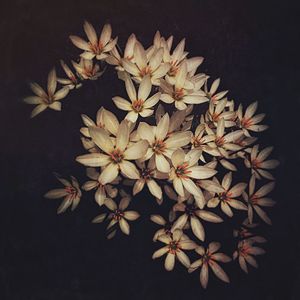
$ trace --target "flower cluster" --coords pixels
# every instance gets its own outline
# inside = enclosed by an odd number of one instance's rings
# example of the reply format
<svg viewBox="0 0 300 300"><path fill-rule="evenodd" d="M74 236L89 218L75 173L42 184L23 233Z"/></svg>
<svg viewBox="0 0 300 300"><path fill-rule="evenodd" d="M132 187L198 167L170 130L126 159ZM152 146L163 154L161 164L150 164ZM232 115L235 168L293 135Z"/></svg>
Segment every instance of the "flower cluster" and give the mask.
<svg viewBox="0 0 300 300"><path fill-rule="evenodd" d="M210 269L221 281L228 283L230 278L219 264L232 261L229 256L219 251L221 244L210 237L206 225L221 226L231 218L243 216L245 220L240 228L233 228L233 241L237 250L232 254L233 260L237 259L242 270L248 272L247 263L257 268L257 263L253 256L263 254L265 250L255 245L267 241L253 232L260 219L271 225L271 220L262 208L273 206L274 202L267 197L274 187L274 178L269 171L278 165L278 160L268 159L273 147L260 149L257 143L257 133L266 129L266 125L259 124L266 115L256 113L258 106L257 102L252 103L244 110L242 105L236 106L235 101L228 98L228 91L218 91L220 78L211 82L208 75L197 71L203 61L203 57L189 57L185 47L185 39L173 47L173 36L164 39L158 31L154 37L153 44L146 48L133 33L127 42L123 53L117 45L117 38L112 38L111 26L105 24L99 38L92 24L85 22L84 29L88 41L78 36L70 36L72 43L83 51L78 62L71 61L77 75L61 60L61 65L68 79L57 78L54 68L49 75L47 93L37 84L30 85L36 96L25 98L26 103L38 104L31 115L34 116L48 107L60 111L60 100L72 89L77 89L83 80L96 80L102 73L99 63L108 64L114 67L127 95L123 97L113 94L111 98L119 113L112 112L103 107L99 108L95 120L86 115L81 115L84 126L80 129L83 148L83 153L76 157L76 161L86 167L87 180L82 186L83 191L94 191L94 197L101 213L93 219L93 224L108 221L106 237L113 238L118 228L128 236L130 232L130 222L137 220L140 216L138 212L128 209L128 205L134 205L135 199L142 190L148 190L150 197L167 207L169 212L166 219L159 214L151 215L150 219L161 227L154 233L153 242L161 242L165 245L154 252L153 259L166 255L164 266L167 271L173 271L177 259L191 273L200 267L200 282L203 288L207 288ZM72 183L58 177L65 188L49 191L44 197L51 198L65 197L57 212L63 212L70 206L75 209L82 195L77 180L72 177ZM55 93L57 82L65 86ZM198 258L192 263L190 253ZM244 167L243 176L239 174Z"/></svg>

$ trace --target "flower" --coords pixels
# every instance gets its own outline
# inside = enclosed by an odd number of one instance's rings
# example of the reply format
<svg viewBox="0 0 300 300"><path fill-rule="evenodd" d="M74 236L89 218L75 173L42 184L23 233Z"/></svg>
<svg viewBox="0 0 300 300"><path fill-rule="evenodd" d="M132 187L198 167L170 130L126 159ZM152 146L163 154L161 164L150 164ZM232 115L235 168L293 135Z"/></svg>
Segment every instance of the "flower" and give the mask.
<svg viewBox="0 0 300 300"><path fill-rule="evenodd" d="M222 183L220 187L223 188L223 192L219 193L218 193L217 197L214 197L208 201L207 206L208 207L212 208L217 207L221 202L221 209L227 216L232 217L233 213L231 207L240 210L247 210L247 206L245 204L238 200L234 199L235 198L241 196L243 192L247 185L246 183L239 183L230 188L232 181L232 172L228 172L224 177L222 181ZM216 179L215 178L215 182L219 184L218 180Z"/></svg>
<svg viewBox="0 0 300 300"><path fill-rule="evenodd" d="M165 254L167 254L165 260L164 266L167 271L172 271L175 265L175 261L176 257L187 269L190 265L190 260L188 256L181 250L191 250L195 249L197 245L184 234L183 234L182 230L176 230L170 235L160 235L157 239L167 245L154 252L152 258L155 259L160 257Z"/></svg>
<svg viewBox="0 0 300 300"><path fill-rule="evenodd" d="M166 221L162 216L158 215L151 215L150 218L151 221L161 226L163 226L163 228L158 229L155 233L153 239L154 242L156 242L161 235L172 235L172 230L171 232L172 226L172 214L169 214L169 221Z"/></svg>
<svg viewBox="0 0 300 300"><path fill-rule="evenodd" d="M166 103L174 103L176 108L179 110L187 109L187 104L198 104L203 103L208 101L204 92L199 89L195 91L192 83L188 80L187 75L187 63L184 61L181 65L179 70L175 77L174 85L162 80L160 85L162 92L161 96L161 100Z"/></svg>
<svg viewBox="0 0 300 300"><path fill-rule="evenodd" d="M130 233L130 227L128 222L126 221L134 221L140 217L139 213L135 211L132 211L126 210L130 202L130 197L123 197L118 205L112 199L108 198L104 201L105 206L112 212L108 214L108 220L109 218L111 220L107 227L107 230L111 229L114 226L118 223L121 230L124 234L129 235ZM107 214L100 214L91 221L94 223L99 223L103 222L106 218Z"/></svg>
<svg viewBox="0 0 300 300"><path fill-rule="evenodd" d="M85 21L84 24L84 30L88 38L88 42L77 36L71 35L70 38L73 44L80 49L85 50L80 56L85 59L90 60L96 57L97 60L103 60L108 57L108 53L115 47L118 38L111 40L112 29L110 24L105 24L102 31L100 36L98 40L97 34L93 26L89 22Z"/></svg>
<svg viewBox="0 0 300 300"><path fill-rule="evenodd" d="M220 78L217 79L212 82L210 89L208 89L207 82L206 80L205 84L205 88L204 89L206 94L209 99L215 103L216 102L224 97L228 92L228 90L223 91L216 93L217 90L220 84Z"/></svg>
<svg viewBox="0 0 300 300"><path fill-rule="evenodd" d="M223 269L218 263L219 262L227 263L232 259L223 253L217 252L220 248L221 244L217 242L211 242L206 250L201 245L194 250L201 256L201 258L192 263L188 271L190 273L201 267L200 276L200 282L203 288L207 288L209 277L209 266L214 274L221 280L227 283L231 282L230 281L228 276Z"/></svg>
<svg viewBox="0 0 300 300"><path fill-rule="evenodd" d="M99 78L103 73L103 71L100 71L100 66L97 64L94 65L92 60L81 58L79 63L72 61L72 64L76 71L79 77L85 80L89 79L90 80L95 80Z"/></svg>
<svg viewBox="0 0 300 300"><path fill-rule="evenodd" d="M65 212L68 207L72 205L71 210L73 211L78 205L80 201L82 194L77 180L75 177L71 176L71 182L67 180L62 178L58 175L56 175L56 177L64 186L64 188L60 188L51 190L47 192L44 196L45 198L52 199L64 198L63 202L61 204L58 208L57 211L58 214Z"/></svg>
<svg viewBox="0 0 300 300"><path fill-rule="evenodd" d="M168 132L170 121L169 115L166 113L160 120L156 127L146 124L148 123L140 122L138 129L138 135L143 139L149 141L149 147L146 155L144 159L146 160L151 158L154 154L155 158L156 168L160 171L166 173L170 172L170 166L169 162L165 157L171 158L172 153L177 149L186 145L190 142L191 136L191 131L177 132L172 134L168 137Z"/></svg>
<svg viewBox="0 0 300 300"><path fill-rule="evenodd" d="M249 137L251 136L249 132L249 131L260 132L265 130L269 127L266 125L258 125L258 123L262 121L264 119L265 115L266 114L259 114L255 116L254 115L257 109L258 104L259 103L255 102L248 106L245 112L244 116L243 117L242 108L242 104L239 105L238 109L236 114L238 119L238 124L241 129L242 127L243 133L244 131L245 136Z"/></svg>
<svg viewBox="0 0 300 300"><path fill-rule="evenodd" d="M190 193L195 196L201 196L200 188L196 185L192 179L206 179L211 177L217 173L217 171L213 169L206 167L197 165L202 152L198 150L190 150L187 154L181 149L177 149L172 155L171 160L173 167L170 172L169 178L173 181L174 188L179 195L183 197L185 193L184 190L185 189Z"/></svg>
<svg viewBox="0 0 300 300"><path fill-rule="evenodd" d="M270 180L274 180L274 178L272 174L268 171L267 170L276 168L279 164L279 161L274 159L270 160L265 159L269 156L273 149L273 147L267 147L262 150L259 153L259 145L255 145L252 149L250 155L250 157L245 159L244 161L247 168L251 168L251 172L255 175L256 179L260 179L263 177Z"/></svg>
<svg viewBox="0 0 300 300"><path fill-rule="evenodd" d="M75 88L77 89L81 87L82 85L78 80L74 74L68 66L63 60L60 60L60 63L64 71L68 78L68 79L61 78L57 78L57 82L58 82L68 87L70 90Z"/></svg>
<svg viewBox="0 0 300 300"><path fill-rule="evenodd" d="M139 179L139 173L135 165L129 160L136 160L145 156L148 148L148 143L146 140L142 140L129 146L129 127L126 120L123 120L119 126L117 133L115 146L113 143L108 133L103 128L91 127L89 129L90 134L94 142L105 154L101 153L93 153L80 156L76 158L77 161L87 166L98 167L104 167L99 177L99 182L103 185L111 182L116 179L120 170L124 176L133 179Z"/></svg>
<svg viewBox="0 0 300 300"><path fill-rule="evenodd" d="M141 82L142 78L147 75L149 75L151 79L152 84L157 86L160 85L160 79L165 76L170 68L170 64L162 62L163 56L163 48L154 51L152 55L149 58L143 46L137 40L134 47L134 63L127 58L122 59L122 63L123 67L126 71L132 75L137 82Z"/></svg>
<svg viewBox="0 0 300 300"><path fill-rule="evenodd" d="M50 108L57 111L61 111L61 103L58 101L66 97L69 92L69 87L64 87L56 92L57 85L57 81L56 72L54 68L49 72L48 76L47 93L38 83L31 83L30 85L31 89L36 96L30 96L25 98L24 101L25 103L30 104L37 105L33 110L31 114L31 119L37 115L46 109Z"/></svg>
<svg viewBox="0 0 300 300"><path fill-rule="evenodd" d="M95 201L98 203L99 207L103 205L106 198L115 198L118 194L118 189L112 186L120 183L120 178L118 177L113 181L109 184L103 185L99 182L98 177L99 179L100 173L94 168L87 168L86 171L87 176L91 179L83 184L82 189L86 191L89 191L93 189L96 189L95 196Z"/></svg>
<svg viewBox="0 0 300 300"><path fill-rule="evenodd" d="M251 265L256 268L258 267L257 261L256 260L253 256L265 254L265 250L259 247L257 247L253 246L253 241L249 240L243 240L238 243L238 248L233 254L233 258L234 260L238 258L239 264L242 270L246 273L248 273L247 263Z"/></svg>
<svg viewBox="0 0 300 300"><path fill-rule="evenodd" d="M188 201L188 204L183 203L179 203L175 205L173 209L176 211L180 211L185 212L173 223L172 231L176 229L183 229L188 222L190 223L192 231L196 237L202 241L206 240L205 239L205 231L203 226L199 219L206 220L204 221L215 223L219 223L223 222L222 218L211 212L200 209L192 202Z"/></svg>
<svg viewBox="0 0 300 300"><path fill-rule="evenodd" d="M249 186L249 194L243 193L243 197L246 202L247 202L248 206L248 217L250 225L253 221L253 209L254 209L261 219L266 223L270 225L271 225L271 221L267 214L262 210L260 206L265 207L271 207L275 205L275 203L272 199L264 197L274 189L275 184L274 182L270 182L262 186L259 190L255 192L255 181L256 179L254 174L250 179Z"/></svg>
<svg viewBox="0 0 300 300"><path fill-rule="evenodd" d="M153 108L159 100L160 96L160 92L155 94L149 98L148 98L150 94L152 85L150 78L147 74L147 76L143 77L138 90L138 94L137 94L134 86L130 77L127 75L125 81L127 93L131 101L131 103L123 98L118 96L113 98L114 103L119 109L124 110L128 112L125 118L133 123L137 121L138 116L145 117L151 116L153 113Z"/></svg>

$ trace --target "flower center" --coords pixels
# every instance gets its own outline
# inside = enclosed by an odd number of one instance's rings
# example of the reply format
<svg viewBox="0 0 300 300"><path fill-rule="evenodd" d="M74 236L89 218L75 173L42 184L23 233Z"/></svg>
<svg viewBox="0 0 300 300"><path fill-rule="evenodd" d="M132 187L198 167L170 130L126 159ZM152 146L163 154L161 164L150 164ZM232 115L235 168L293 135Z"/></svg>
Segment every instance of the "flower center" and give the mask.
<svg viewBox="0 0 300 300"><path fill-rule="evenodd" d="M241 126L245 128L247 128L252 125L252 119L250 118L246 119L244 117L241 121Z"/></svg>
<svg viewBox="0 0 300 300"><path fill-rule="evenodd" d="M133 100L132 107L135 112L139 112L142 111L144 102L144 100L140 99L138 99L134 101Z"/></svg>
<svg viewBox="0 0 300 300"><path fill-rule="evenodd" d="M123 159L124 158L123 151L120 150L120 149L117 149L113 150L110 154L110 156L113 162L118 163L120 163Z"/></svg>
<svg viewBox="0 0 300 300"><path fill-rule="evenodd" d="M117 209L113 214L113 219L117 220L118 221L124 216L124 212L121 210Z"/></svg>
<svg viewBox="0 0 300 300"><path fill-rule="evenodd" d="M223 145L225 142L224 138L222 137L217 137L215 140L215 142L218 147L223 146Z"/></svg>
<svg viewBox="0 0 300 300"><path fill-rule="evenodd" d="M155 140L155 141L152 146L153 151L157 154L160 154L164 152L165 148L165 143L161 140Z"/></svg>
<svg viewBox="0 0 300 300"><path fill-rule="evenodd" d="M140 76L143 77L147 75L147 74L151 74L152 72L151 68L149 67L151 66L148 66L144 67L144 68L140 70Z"/></svg>
<svg viewBox="0 0 300 300"><path fill-rule="evenodd" d="M179 246L178 248L179 243L175 241L173 241L169 243L169 253L174 254L179 250Z"/></svg>
<svg viewBox="0 0 300 300"><path fill-rule="evenodd" d="M186 205L185 209L185 213L189 216L192 216L196 213L194 212L198 209L194 206L196 205Z"/></svg>
<svg viewBox="0 0 300 300"><path fill-rule="evenodd" d="M188 163L186 162L178 166L177 167L175 171L176 175L181 178L185 178L187 177L186 175L192 172L188 170L187 171L188 165Z"/></svg>
<svg viewBox="0 0 300 300"><path fill-rule="evenodd" d="M152 175L153 170L152 169L144 168L146 169L142 169L141 172L141 176L145 179L150 179Z"/></svg>
<svg viewBox="0 0 300 300"><path fill-rule="evenodd" d="M184 91L182 87L181 89L175 89L175 91L173 93L173 98L176 100L180 100L182 99L184 95Z"/></svg>

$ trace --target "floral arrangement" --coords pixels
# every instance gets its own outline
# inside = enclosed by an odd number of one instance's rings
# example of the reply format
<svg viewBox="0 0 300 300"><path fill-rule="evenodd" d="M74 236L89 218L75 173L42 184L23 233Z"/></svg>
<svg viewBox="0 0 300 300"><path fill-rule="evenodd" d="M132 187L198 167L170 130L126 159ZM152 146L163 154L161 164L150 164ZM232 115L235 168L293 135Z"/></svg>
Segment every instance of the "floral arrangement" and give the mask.
<svg viewBox="0 0 300 300"><path fill-rule="evenodd" d="M152 240L160 245L153 254L153 260L165 255L164 266L167 271L173 270L177 260L191 273L200 268L200 282L203 288L207 288L210 268L215 276L228 283L229 277L220 265L237 260L243 271L248 272L249 265L257 267L255 256L266 253L261 246L267 240L255 232L260 220L271 225L271 221L263 208L275 205L268 195L274 189L274 179L270 171L278 165L278 160L268 159L273 147L261 148L257 143L257 133L266 130L268 126L260 124L266 114L256 114L258 106L256 101L245 109L228 98L227 91L218 91L220 79L210 82L209 76L196 71L203 61L202 57L188 57L184 39L173 48L173 36L166 39L157 31L151 47L145 48L133 33L128 39L124 51L120 50L116 38L112 38L111 25L104 25L99 38L94 28L89 22L84 22L84 30L88 40L71 35L71 42L82 51L79 59L71 62L73 70L63 61L59 61L66 78L57 77L55 69L50 70L46 91L36 83L30 84L34 95L24 99L26 103L36 105L30 116L34 117L46 109L61 110L61 101L71 91L78 89L87 80L97 80L103 73L107 64L114 67L118 77L125 85L127 97L113 96L112 101L125 117L121 121L114 113L102 107L98 110L95 121L86 115L81 115L84 126L80 129L84 152L75 159L86 168L87 181L81 186L72 175L70 181L56 175L63 187L46 192L45 197L51 199L64 198L57 212L62 213L68 209L75 210L81 199L83 191L94 191L94 197L99 206L100 214L93 219L93 223L107 223L107 239L113 238L118 229L126 235L130 234L130 223L138 219L141 215L129 207L134 206L136 195L146 189L159 205L167 203L170 212L164 217L159 214L151 215L150 220L159 226ZM221 244L212 240L205 228L211 222L217 227L235 218L240 224L231 232L236 251L230 255L220 252ZM248 178L241 178L240 169L248 169ZM190 254L197 258L192 263Z"/></svg>

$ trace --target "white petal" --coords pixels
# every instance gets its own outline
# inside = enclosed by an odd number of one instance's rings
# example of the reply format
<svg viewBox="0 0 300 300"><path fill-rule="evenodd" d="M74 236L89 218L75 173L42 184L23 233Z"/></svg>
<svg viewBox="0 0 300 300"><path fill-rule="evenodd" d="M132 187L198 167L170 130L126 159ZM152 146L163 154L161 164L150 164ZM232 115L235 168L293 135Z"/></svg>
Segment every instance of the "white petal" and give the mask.
<svg viewBox="0 0 300 300"><path fill-rule="evenodd" d="M110 163L101 173L99 177L99 180L102 185L104 185L111 182L117 177L119 172L118 167L118 165L113 163Z"/></svg>

